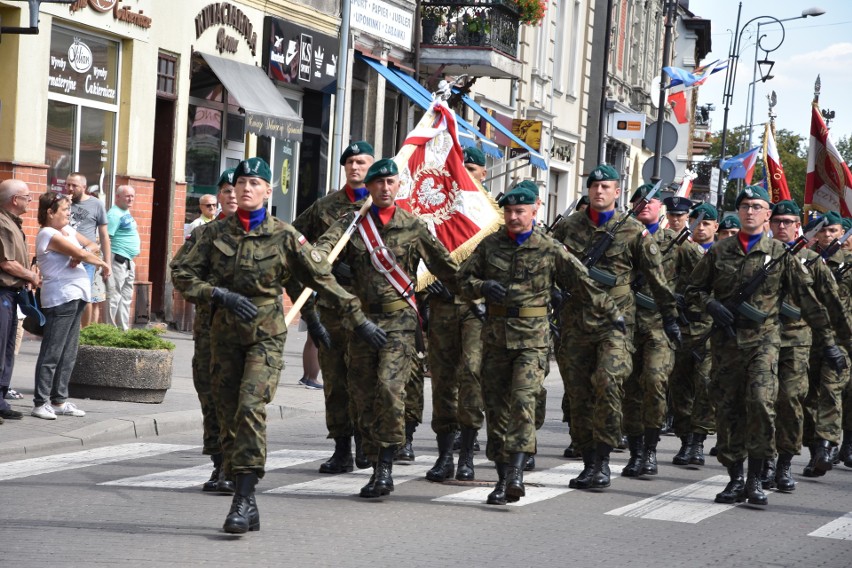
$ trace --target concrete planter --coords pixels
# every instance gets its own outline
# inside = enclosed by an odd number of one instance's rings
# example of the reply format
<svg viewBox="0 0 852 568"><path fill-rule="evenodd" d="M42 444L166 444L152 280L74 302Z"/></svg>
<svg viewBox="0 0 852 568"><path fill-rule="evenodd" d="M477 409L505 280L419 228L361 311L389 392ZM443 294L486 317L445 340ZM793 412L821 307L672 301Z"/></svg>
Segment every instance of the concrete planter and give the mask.
<svg viewBox="0 0 852 568"><path fill-rule="evenodd" d="M80 345L76 362L69 384L70 397L143 403L162 403L166 392L171 387L173 352L168 350L148 350Z"/></svg>

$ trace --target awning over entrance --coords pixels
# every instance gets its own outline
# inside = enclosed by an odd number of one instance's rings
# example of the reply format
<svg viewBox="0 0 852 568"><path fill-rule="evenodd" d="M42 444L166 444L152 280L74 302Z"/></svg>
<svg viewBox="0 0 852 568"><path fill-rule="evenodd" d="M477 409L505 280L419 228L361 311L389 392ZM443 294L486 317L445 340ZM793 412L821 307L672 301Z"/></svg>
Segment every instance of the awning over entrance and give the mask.
<svg viewBox="0 0 852 568"><path fill-rule="evenodd" d="M287 102L261 68L204 53L200 53L211 69L245 112L246 120L246 130L255 134L296 141L302 141L303 121Z"/></svg>
<svg viewBox="0 0 852 568"><path fill-rule="evenodd" d="M426 111L431 105L433 96L426 89L411 77L398 70L385 66L376 60L355 53L357 57L366 63L380 74L398 90ZM457 115L456 120L459 126L458 133L460 144L465 147L476 146L476 139L479 138L482 142L482 151L498 159L502 159L503 155L498 145L484 135L475 127Z"/></svg>

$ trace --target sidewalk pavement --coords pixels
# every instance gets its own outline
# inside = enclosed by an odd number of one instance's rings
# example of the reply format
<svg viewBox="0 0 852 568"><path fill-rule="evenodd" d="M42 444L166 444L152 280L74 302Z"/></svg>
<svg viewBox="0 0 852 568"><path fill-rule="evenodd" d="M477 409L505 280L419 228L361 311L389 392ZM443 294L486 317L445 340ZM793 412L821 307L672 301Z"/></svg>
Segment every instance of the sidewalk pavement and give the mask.
<svg viewBox="0 0 852 568"><path fill-rule="evenodd" d="M194 346L191 333L183 333L170 330L163 336L175 344L172 384L161 404L151 404L79 399L70 399L87 413L84 417L58 416L56 420L45 420L30 416L33 405L33 391L36 361L40 347L40 339L27 334L16 359L10 387L24 395L24 399L8 400L12 408L25 414L22 420L6 420L0 427L0 459L18 458L22 455L74 450L96 444L142 438L150 439L157 436L198 430L201 445L202 419L198 400L192 381L191 364ZM285 348L285 365L274 400L267 406L268 420L273 421L304 414L325 412L323 391L307 389L297 382L302 375L301 355L308 333L298 331L298 326L290 326Z"/></svg>

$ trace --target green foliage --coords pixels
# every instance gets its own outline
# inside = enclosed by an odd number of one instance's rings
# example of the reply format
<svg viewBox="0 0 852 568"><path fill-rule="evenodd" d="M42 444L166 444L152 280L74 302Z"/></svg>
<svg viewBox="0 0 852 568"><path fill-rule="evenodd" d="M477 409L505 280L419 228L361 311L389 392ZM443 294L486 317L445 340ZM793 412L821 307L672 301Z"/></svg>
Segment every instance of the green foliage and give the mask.
<svg viewBox="0 0 852 568"><path fill-rule="evenodd" d="M86 345L150 350L175 350L175 344L161 338L163 330L155 328L133 329L127 331L105 324L91 324L82 330L80 334L80 345Z"/></svg>
<svg viewBox="0 0 852 568"><path fill-rule="evenodd" d="M852 139L850 139L850 136L843 136L837 140L836 147L841 156L846 163L850 166L850 160L852 160Z"/></svg>

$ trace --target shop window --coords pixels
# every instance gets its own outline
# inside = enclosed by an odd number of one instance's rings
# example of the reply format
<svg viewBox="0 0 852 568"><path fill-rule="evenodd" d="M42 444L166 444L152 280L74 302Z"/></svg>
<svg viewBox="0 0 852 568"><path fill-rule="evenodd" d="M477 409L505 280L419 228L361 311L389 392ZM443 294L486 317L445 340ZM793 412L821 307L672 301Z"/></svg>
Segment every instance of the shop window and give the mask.
<svg viewBox="0 0 852 568"><path fill-rule="evenodd" d="M198 199L205 194L217 194L217 184L221 171L220 167L222 143L222 111L207 107L189 104L187 130L186 163L185 172L187 187L186 218L185 222L190 223L199 216Z"/></svg>
<svg viewBox="0 0 852 568"><path fill-rule="evenodd" d="M176 83L177 59L173 56L160 53L158 59L157 82L157 93L159 96L171 99L176 99Z"/></svg>

